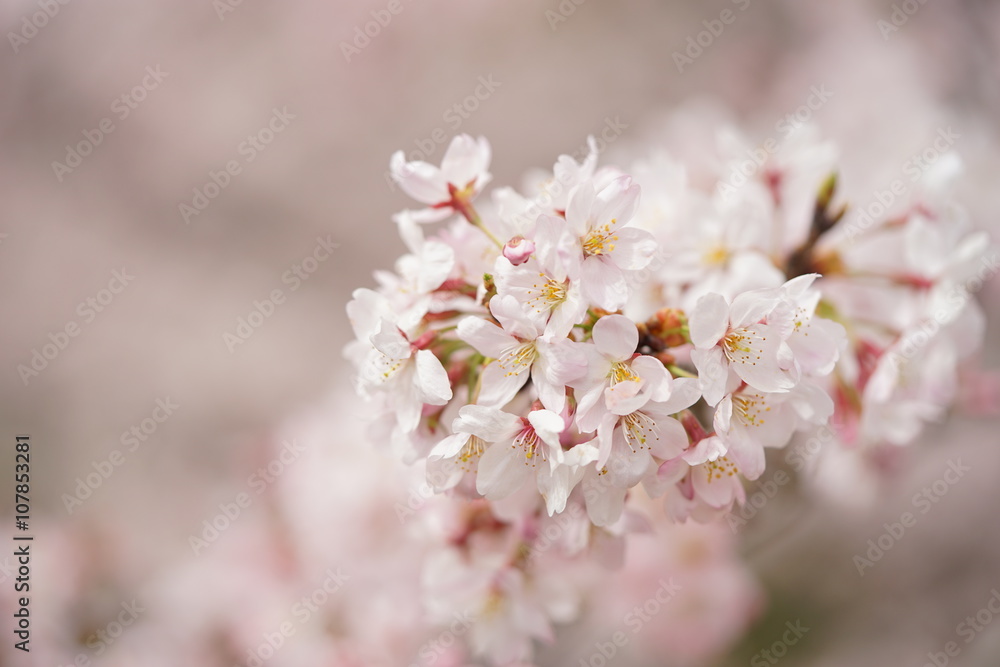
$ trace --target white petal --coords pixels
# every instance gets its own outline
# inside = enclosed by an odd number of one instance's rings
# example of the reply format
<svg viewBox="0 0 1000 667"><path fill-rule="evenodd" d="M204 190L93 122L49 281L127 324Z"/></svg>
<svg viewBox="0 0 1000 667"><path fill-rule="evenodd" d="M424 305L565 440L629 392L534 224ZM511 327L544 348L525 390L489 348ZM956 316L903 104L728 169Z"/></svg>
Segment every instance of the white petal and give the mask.
<svg viewBox="0 0 1000 667"><path fill-rule="evenodd" d="M405 193L416 200L429 205L433 205L449 201L450 197L448 193L447 183L439 168L422 161L406 162L403 151L399 151L392 156L390 168L393 179L397 182Z"/></svg>
<svg viewBox="0 0 1000 667"><path fill-rule="evenodd" d="M522 423L519 417L502 411L495 407L475 404L463 406L459 412L459 417L453 425L453 430L460 433L468 433L478 436L487 442L495 442L514 437L522 429Z"/></svg>
<svg viewBox="0 0 1000 667"><path fill-rule="evenodd" d="M470 435L466 433L456 433L446 437L437 443L430 451L429 457L444 458L453 458L459 453L469 440Z"/></svg>
<svg viewBox="0 0 1000 667"><path fill-rule="evenodd" d="M695 349L691 351L691 358L697 369L702 393L707 403L712 406L721 401L726 392L726 387L729 375L729 367L723 351L716 346L706 350Z"/></svg>
<svg viewBox="0 0 1000 667"><path fill-rule="evenodd" d="M683 455L683 460L690 465L695 466L707 462L716 460L727 453L727 448L724 442L720 437L712 437L704 438L693 448Z"/></svg>
<svg viewBox="0 0 1000 667"><path fill-rule="evenodd" d="M567 278L577 278L579 274L582 252L580 245L569 229L565 219L547 215L543 215L538 218L535 231L536 254L542 267L557 280L563 280Z"/></svg>
<svg viewBox="0 0 1000 667"><path fill-rule="evenodd" d="M490 145L485 138L481 137L477 140L466 134L461 134L453 138L442 160L441 171L445 180L460 188L464 188L472 179L481 179L476 181L476 189L480 191L489 179L488 169L491 157Z"/></svg>
<svg viewBox="0 0 1000 667"><path fill-rule="evenodd" d="M729 315L730 324L732 328L736 328L748 326L755 324L765 318L780 303L777 290L769 289L742 293L735 297Z"/></svg>
<svg viewBox="0 0 1000 667"><path fill-rule="evenodd" d="M729 306L722 295L710 292L699 299L689 321L691 340L698 349L707 349L713 347L725 336L729 326Z"/></svg>
<svg viewBox="0 0 1000 667"><path fill-rule="evenodd" d="M625 306L629 297L628 285L622 270L612 262L599 256L592 256L585 259L582 266L582 287L585 297L597 306L606 310L615 311Z"/></svg>
<svg viewBox="0 0 1000 667"><path fill-rule="evenodd" d="M529 373L509 374L494 361L485 368L480 378L480 390L476 401L482 405L498 407L502 407L511 401L518 392L526 383L529 377Z"/></svg>
<svg viewBox="0 0 1000 667"><path fill-rule="evenodd" d="M770 393L788 392L796 383L788 373L781 368L778 357L779 351L784 343L776 331L765 325L754 325L750 330L753 336L748 342L751 352L740 361L733 361L729 366L742 380L759 391Z"/></svg>
<svg viewBox="0 0 1000 667"><path fill-rule="evenodd" d="M545 372L545 364L542 360L534 364L531 371L531 377L539 400L546 409L557 412L562 412L566 404L566 397L565 384L552 382Z"/></svg>
<svg viewBox="0 0 1000 667"><path fill-rule="evenodd" d="M644 390L649 392L650 400L660 402L668 400L672 392L674 379L660 361L649 355L641 355L632 360L630 364L632 371L642 379L644 384Z"/></svg>
<svg viewBox="0 0 1000 667"><path fill-rule="evenodd" d="M593 328L592 339L597 346L598 350L614 361L624 361L630 358L635 353L639 340L638 330L634 322L628 318L620 315L609 315L599 319Z"/></svg>
<svg viewBox="0 0 1000 667"><path fill-rule="evenodd" d="M649 470L653 462L648 450L642 449L632 450L626 442L624 435L620 428L615 431L610 455L605 465L608 471L606 474L607 480L611 485L627 489L639 483Z"/></svg>
<svg viewBox="0 0 1000 667"><path fill-rule="evenodd" d="M428 484L437 492L445 491L454 487L460 482L465 472L454 457L443 458L436 456L430 456L427 461L426 468L426 476Z"/></svg>
<svg viewBox="0 0 1000 667"><path fill-rule="evenodd" d="M584 484L586 505L589 517L596 526L603 527L609 527L618 521L622 514L624 507L624 502L627 489L615 487L601 482L600 478L595 478L595 481L586 480Z"/></svg>
<svg viewBox="0 0 1000 667"><path fill-rule="evenodd" d="M356 338L367 343L378 330L382 319L392 316L392 310L387 299L382 295L370 289L360 288L353 292L352 299L347 305L346 310Z"/></svg>
<svg viewBox="0 0 1000 667"><path fill-rule="evenodd" d="M416 356L416 365L415 382L420 394L420 398L424 403L432 405L443 405L452 399L452 391L447 373L440 361L430 350L419 350Z"/></svg>
<svg viewBox="0 0 1000 667"><path fill-rule="evenodd" d="M614 414L621 416L627 415L643 407L649 400L648 392L643 392L643 383L634 381L623 381L606 388L604 392L605 406Z"/></svg>
<svg viewBox="0 0 1000 667"><path fill-rule="evenodd" d="M518 341L493 323L479 317L470 316L459 322L456 333L459 338L473 347L481 354L490 358L500 358L507 349L518 344Z"/></svg>
<svg viewBox="0 0 1000 667"><path fill-rule="evenodd" d="M749 480L756 480L764 471L766 464L764 446L750 437L744 429L736 428L727 440L728 448L727 456L735 462L741 473Z"/></svg>
<svg viewBox="0 0 1000 667"><path fill-rule="evenodd" d="M411 355L410 343L405 337L394 323L384 319L380 322L378 332L371 337L371 342L379 352L385 355L391 359L408 359Z"/></svg>
<svg viewBox="0 0 1000 667"><path fill-rule="evenodd" d="M426 294L438 288L448 277L454 267L455 261L454 250L449 246L443 243L435 241L429 241L424 244L418 257L419 263L419 270L416 277L416 288L419 294Z"/></svg>
<svg viewBox="0 0 1000 667"><path fill-rule="evenodd" d="M615 248L612 254L613 261L620 267L627 270L637 271L645 268L649 265L659 249L659 246L652 234L644 230L630 227L626 227L616 232Z"/></svg>
<svg viewBox="0 0 1000 667"><path fill-rule="evenodd" d="M675 458L683 454L690 444L686 430L678 420L669 417L656 420L657 430L656 436L648 440L650 451L653 455L661 459L668 460Z"/></svg>
<svg viewBox="0 0 1000 667"><path fill-rule="evenodd" d="M733 409L733 404L732 395L728 394L718 405L713 420L716 432L724 435L730 432Z"/></svg>
<svg viewBox="0 0 1000 667"><path fill-rule="evenodd" d="M665 401L657 402L657 407L670 414L675 414L692 406L702 397L701 384L697 379L687 378L678 378L673 380L670 397Z"/></svg>
<svg viewBox="0 0 1000 667"><path fill-rule="evenodd" d="M537 363L541 366L547 379L552 383L558 385L566 385L584 376L587 371L587 360L584 350L585 344L573 342L565 338L555 338L545 335L539 339L536 345L540 357Z"/></svg>
<svg viewBox="0 0 1000 667"><path fill-rule="evenodd" d="M583 321L587 311L587 305L582 296L578 282L569 284L565 300L553 309L548 323L545 328L545 333L558 338L566 337L572 331L573 327Z"/></svg>
<svg viewBox="0 0 1000 667"><path fill-rule="evenodd" d="M504 331L524 341L534 340L541 333L537 323L530 317L525 308L515 297L510 295L502 296L497 295L490 300L490 310L503 327Z"/></svg>
<svg viewBox="0 0 1000 667"><path fill-rule="evenodd" d="M558 414L550 410L533 410L528 415L527 419L534 429L537 435L547 444L552 447L556 448L560 447L560 436L566 427L564 419Z"/></svg>
<svg viewBox="0 0 1000 667"><path fill-rule="evenodd" d="M640 194L640 188L637 184L633 184L629 176L622 176L617 178L604 188L599 194L594 213L594 225L598 227L608 225L613 228L623 225L632 219L639 202Z"/></svg>
<svg viewBox="0 0 1000 667"><path fill-rule="evenodd" d="M571 191L565 213L565 218L570 228L576 236L581 237L587 233L591 219L592 209L596 199L596 194L592 182L584 181Z"/></svg>
<svg viewBox="0 0 1000 667"><path fill-rule="evenodd" d="M479 462L476 484L477 491L488 499L493 500L500 500L507 497L519 489L524 483L532 469L524 463L523 458L519 449L507 443L495 443L488 448L481 458Z"/></svg>
<svg viewBox="0 0 1000 667"><path fill-rule="evenodd" d="M712 468L703 465L693 468L691 472L693 485L698 496L711 507L720 508L730 505L736 498L736 486L740 484L737 476L729 477L727 473L722 473L721 478L716 477Z"/></svg>

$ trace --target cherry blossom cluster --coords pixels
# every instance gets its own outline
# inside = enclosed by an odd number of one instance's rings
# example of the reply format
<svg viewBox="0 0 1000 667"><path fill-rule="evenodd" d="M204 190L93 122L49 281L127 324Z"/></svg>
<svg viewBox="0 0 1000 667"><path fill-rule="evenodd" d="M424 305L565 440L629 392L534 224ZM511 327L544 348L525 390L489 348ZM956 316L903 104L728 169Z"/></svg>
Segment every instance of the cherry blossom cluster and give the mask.
<svg viewBox="0 0 1000 667"><path fill-rule="evenodd" d="M398 260L394 272L377 272L378 290L358 289L347 308L357 339L347 350L357 367L359 392L377 403L381 433L408 460L424 460L432 488L497 502L542 503L549 516L564 512L571 499L583 503L592 524L606 528L620 521L628 494L638 489L663 501L674 520L716 518L744 499L743 479L757 479L765 469L765 448L785 446L796 432L828 425L837 407L863 380L848 373L860 342L846 332L845 309L825 297L818 274L842 271L827 243L845 215L834 203L836 182L825 145L799 141L783 148L754 180L733 188L723 160L713 182L724 186L699 189L683 166L663 156L636 165L631 176L613 167L598 168L596 146L581 161L562 155L549 173L535 175L521 192L504 186L480 197L491 180L489 143L465 135L454 138L439 167L393 155L391 173L403 191L425 207L401 212L393 217L409 252ZM425 233L429 223L443 223L434 235Z"/></svg>

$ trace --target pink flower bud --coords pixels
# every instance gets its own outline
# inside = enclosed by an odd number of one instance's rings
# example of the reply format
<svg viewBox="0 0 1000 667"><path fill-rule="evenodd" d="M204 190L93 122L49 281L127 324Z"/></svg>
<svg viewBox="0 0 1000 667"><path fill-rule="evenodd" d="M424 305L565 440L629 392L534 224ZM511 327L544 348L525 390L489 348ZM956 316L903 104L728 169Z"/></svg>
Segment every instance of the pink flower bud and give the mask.
<svg viewBox="0 0 1000 667"><path fill-rule="evenodd" d="M515 266L524 263L531 255L535 250L535 245L533 241L525 239L519 235L507 242L503 249L503 255Z"/></svg>

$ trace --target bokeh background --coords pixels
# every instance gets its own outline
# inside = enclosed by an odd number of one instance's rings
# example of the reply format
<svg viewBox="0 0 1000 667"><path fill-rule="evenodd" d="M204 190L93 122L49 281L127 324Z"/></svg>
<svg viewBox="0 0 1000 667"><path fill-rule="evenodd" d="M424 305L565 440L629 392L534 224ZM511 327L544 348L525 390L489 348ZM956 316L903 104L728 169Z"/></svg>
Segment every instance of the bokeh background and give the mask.
<svg viewBox="0 0 1000 667"><path fill-rule="evenodd" d="M516 184L528 168L547 166L613 121L626 127L606 155L635 153L652 137L669 137L695 160L704 137L681 132L671 123L684 113L736 123L761 140L818 85L834 94L811 118L840 147L843 189L866 202L945 126L961 135L954 148L967 166L957 196L980 226L1000 233L1000 3L985 0L911 1L912 16L890 33L883 26L904 3L883 1L803 2L793 0L572 2L399 0L402 10L355 52L344 48L386 3L381 0L148 2L66 1L34 31L24 26L46 5L35 0L5 0L0 6L0 192L0 286L3 340L0 350L0 434L8 445L19 432L33 436L33 517L52 526L110 523L131 538L127 560L144 572L178 567L190 554L187 537L214 505L231 494L267 454L272 433L292 415L349 382L341 351L351 334L343 309L354 287L371 285L372 270L389 267L402 250L389 216L409 203L388 181L388 156L399 147L438 162L446 145L433 138L465 132L491 139L495 182ZM930 429L868 502L852 502L869 487L843 488L843 503L799 509L776 502L746 537L745 554L767 589L771 606L729 661L745 665L789 619L801 617L814 630L784 661L785 665L915 665L950 639L958 622L980 609L1000 582L1000 455L993 416L959 412L949 425ZM974 468L895 550L891 563L858 578L850 557L909 506L911 496L959 457ZM180 406L83 506L69 516L61 498L166 397ZM231 349L224 338L276 287L288 296L246 341ZM726 8L737 18L680 73L674 56ZM72 321L81 329L43 370L25 381L18 369ZM991 283L978 294L990 321L982 368L997 368L1000 291ZM1000 665L1000 621L957 658L965 665ZM339 246L294 292L281 277L315 249L319 237ZM242 170L195 216L180 210L232 159ZM52 168L107 117L115 127L67 174ZM117 270L135 278L90 320L79 304L100 296ZM269 124L276 108L291 117L250 162L243 142ZM149 67L166 73L122 119L120 97L145 81ZM81 555L68 547L47 562L55 569ZM469 104L482 78L496 83L494 91ZM0 474L10 479L13 454L0 457ZM0 508L10 514L12 493L3 492ZM59 578L36 565L35 577Z"/></svg>

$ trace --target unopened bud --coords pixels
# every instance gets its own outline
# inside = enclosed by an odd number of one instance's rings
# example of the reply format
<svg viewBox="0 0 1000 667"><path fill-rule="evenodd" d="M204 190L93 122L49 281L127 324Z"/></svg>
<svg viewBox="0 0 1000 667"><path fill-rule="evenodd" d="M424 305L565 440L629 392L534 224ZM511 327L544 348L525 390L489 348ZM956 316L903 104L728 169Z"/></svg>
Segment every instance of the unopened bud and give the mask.
<svg viewBox="0 0 1000 667"><path fill-rule="evenodd" d="M521 236L516 236L507 242L503 249L503 256L507 259L514 265L519 265L528 260L535 250L535 245L533 241L525 239Z"/></svg>
<svg viewBox="0 0 1000 667"><path fill-rule="evenodd" d="M659 310L645 324L650 336L660 339L666 348L678 347L685 344L687 340L686 333L688 324L686 315L680 310L667 308Z"/></svg>

